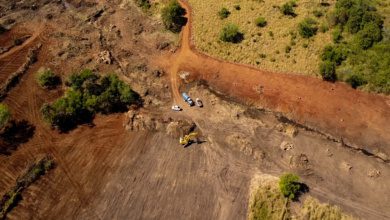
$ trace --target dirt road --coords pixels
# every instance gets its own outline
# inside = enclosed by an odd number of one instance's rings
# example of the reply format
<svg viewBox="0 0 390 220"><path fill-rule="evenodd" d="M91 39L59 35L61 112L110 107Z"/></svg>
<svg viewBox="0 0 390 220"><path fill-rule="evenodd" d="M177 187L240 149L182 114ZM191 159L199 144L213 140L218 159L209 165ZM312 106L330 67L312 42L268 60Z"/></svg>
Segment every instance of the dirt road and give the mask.
<svg viewBox="0 0 390 220"><path fill-rule="evenodd" d="M172 74L172 89L174 97L178 98L177 73L181 70L191 72L191 79L205 80L210 87L241 102L274 111L281 112L293 120L310 127L317 128L322 132L329 134L337 138L341 138L346 142L363 148L372 154L382 152L390 157L390 98L382 95L368 93L353 89L343 83L329 83L313 77L267 72L244 65L232 63L212 58L197 51L191 40L191 32L192 12L187 2L182 0L181 3L187 12L188 24L183 28L182 35L181 48L172 58L168 68Z"/></svg>

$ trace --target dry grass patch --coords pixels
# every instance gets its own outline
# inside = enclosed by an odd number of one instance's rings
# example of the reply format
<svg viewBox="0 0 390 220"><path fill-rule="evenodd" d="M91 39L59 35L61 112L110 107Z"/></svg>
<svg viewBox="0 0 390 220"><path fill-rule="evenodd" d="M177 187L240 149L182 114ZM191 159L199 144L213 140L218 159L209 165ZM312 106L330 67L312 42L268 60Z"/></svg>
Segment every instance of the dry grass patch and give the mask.
<svg viewBox="0 0 390 220"><path fill-rule="evenodd" d="M253 65L263 69L285 72L291 72L310 75L318 74L319 56L324 45L332 42L331 30L325 33L321 33L322 27L327 26L326 13L333 7L334 1L329 0L330 6L327 7L319 5L319 1L308 0L296 1L297 6L293 8L297 16L287 16L282 14L279 7L290 1L287 0L228 0L224 1L216 0L188 0L193 10L193 37L196 47L201 51L212 56L235 62ZM240 43L235 44L223 42L219 39L220 30L228 23L236 24L244 35L244 40ZM319 30L315 36L308 39L304 39L298 35L298 24L308 17L315 19L318 23ZM218 13L224 7L228 9L231 13L226 19L220 19ZM261 16L266 20L267 25L263 27L258 27L255 20ZM315 16L320 11L324 15L320 17ZM240 10L235 9L238 5Z"/></svg>
<svg viewBox="0 0 390 220"><path fill-rule="evenodd" d="M302 215L300 219L315 220L321 219L330 220L353 220L354 218L350 216L343 213L339 207L321 203L316 199L311 197L308 197L304 202L301 212Z"/></svg>

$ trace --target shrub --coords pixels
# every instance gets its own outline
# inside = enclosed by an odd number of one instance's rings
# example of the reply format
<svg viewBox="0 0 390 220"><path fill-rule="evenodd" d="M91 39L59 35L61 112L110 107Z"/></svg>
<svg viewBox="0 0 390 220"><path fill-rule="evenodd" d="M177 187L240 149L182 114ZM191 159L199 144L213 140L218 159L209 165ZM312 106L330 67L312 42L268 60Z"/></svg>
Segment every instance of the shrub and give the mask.
<svg viewBox="0 0 390 220"><path fill-rule="evenodd" d="M237 10L241 10L241 9L240 5L234 5L234 8Z"/></svg>
<svg viewBox="0 0 390 220"><path fill-rule="evenodd" d="M352 88L356 89L356 88L365 84L367 84L367 81L360 76L358 75L351 75L351 76L347 78L346 82L351 85Z"/></svg>
<svg viewBox="0 0 390 220"><path fill-rule="evenodd" d="M295 5L290 2L283 4L280 9L282 13L282 14L292 16L296 16L295 12L293 7L295 7L293 6Z"/></svg>
<svg viewBox="0 0 390 220"><path fill-rule="evenodd" d="M327 32L329 29L328 25L324 24L321 24L319 28L319 31L323 33Z"/></svg>
<svg viewBox="0 0 390 220"><path fill-rule="evenodd" d="M333 42L335 43L339 43L342 39L342 30L340 26L336 28L335 28L332 34Z"/></svg>
<svg viewBox="0 0 390 220"><path fill-rule="evenodd" d="M184 16L186 12L184 8L181 7L179 3L176 0L172 0L167 6L162 9L162 19L165 27L169 30L176 33L181 31L182 26L186 25L187 20Z"/></svg>
<svg viewBox="0 0 390 220"><path fill-rule="evenodd" d="M265 18L263 17L258 17L255 21L256 26L261 27L265 27L267 24L267 22Z"/></svg>
<svg viewBox="0 0 390 220"><path fill-rule="evenodd" d="M367 49L371 47L375 42L379 42L382 38L382 32L380 28L375 24L371 22L365 25L363 30L358 33L357 38L357 42L359 46L363 49Z"/></svg>
<svg viewBox="0 0 390 220"><path fill-rule="evenodd" d="M228 9L224 7L224 8L221 9L218 13L219 17L221 18L219 19L224 19L228 17L231 13Z"/></svg>
<svg viewBox="0 0 390 220"><path fill-rule="evenodd" d="M314 10L313 12L314 16L318 18L323 16L323 12L319 10Z"/></svg>
<svg viewBox="0 0 390 220"><path fill-rule="evenodd" d="M47 69L47 70L40 71L37 76L37 80L39 85L44 88L50 88L48 89L54 88L61 82L60 77L54 74L51 70Z"/></svg>
<svg viewBox="0 0 390 220"><path fill-rule="evenodd" d="M67 90L64 96L58 99L53 103L49 105L45 104L41 110L44 117L52 126L64 131L70 130L78 124L83 123L90 122L94 116L95 113L99 112L107 114L109 113L125 111L130 104L139 104L139 96L127 85L116 76L112 74L100 78L96 75L88 71L82 71L81 73L72 75L69 81L74 82L69 84L71 88Z"/></svg>
<svg viewBox="0 0 390 220"><path fill-rule="evenodd" d="M292 49L291 46L286 46L285 51L285 53L290 53L291 49Z"/></svg>
<svg viewBox="0 0 390 220"><path fill-rule="evenodd" d="M151 5L150 0L135 0L136 4L144 10L150 9Z"/></svg>
<svg viewBox="0 0 390 220"><path fill-rule="evenodd" d="M285 197L292 199L296 198L295 197L298 193L300 189L299 177L297 175L289 173L288 173L281 176L279 183L280 190Z"/></svg>
<svg viewBox="0 0 390 220"><path fill-rule="evenodd" d="M307 18L300 22L298 26L299 30L299 34L304 38L309 38L313 36L317 33L318 28L317 26L317 22L314 20L310 18Z"/></svg>
<svg viewBox="0 0 390 220"><path fill-rule="evenodd" d="M337 65L340 65L347 57L346 53L343 49L342 47L336 47L328 45L327 47L326 45L321 55L321 59L324 61L328 61L333 62Z"/></svg>
<svg viewBox="0 0 390 220"><path fill-rule="evenodd" d="M324 81L329 81L333 82L337 80L336 71L336 64L333 62L329 61L325 61L320 64L320 73Z"/></svg>
<svg viewBox="0 0 390 220"><path fill-rule="evenodd" d="M8 108L5 104L0 103L0 130L7 124L11 116L11 114Z"/></svg>
<svg viewBox="0 0 390 220"><path fill-rule="evenodd" d="M234 24L228 24L221 30L220 35L220 40L225 42L238 43L242 41L243 39L243 35L239 30L238 26Z"/></svg>

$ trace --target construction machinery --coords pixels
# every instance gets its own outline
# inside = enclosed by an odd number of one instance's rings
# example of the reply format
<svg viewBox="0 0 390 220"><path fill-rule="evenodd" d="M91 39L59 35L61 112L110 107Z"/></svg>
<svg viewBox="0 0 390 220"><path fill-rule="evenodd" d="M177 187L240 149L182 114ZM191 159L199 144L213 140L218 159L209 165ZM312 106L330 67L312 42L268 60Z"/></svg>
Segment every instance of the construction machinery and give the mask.
<svg viewBox="0 0 390 220"><path fill-rule="evenodd" d="M193 143L197 142L198 133L194 132L189 133L188 135L184 135L184 137L180 137L179 142L179 143L185 147Z"/></svg>

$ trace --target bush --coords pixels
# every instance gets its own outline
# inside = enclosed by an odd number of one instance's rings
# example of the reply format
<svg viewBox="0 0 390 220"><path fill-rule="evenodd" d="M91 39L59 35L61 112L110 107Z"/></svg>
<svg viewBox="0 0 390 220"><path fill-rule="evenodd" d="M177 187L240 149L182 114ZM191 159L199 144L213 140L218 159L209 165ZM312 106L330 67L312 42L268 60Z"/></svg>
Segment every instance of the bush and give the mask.
<svg viewBox="0 0 390 220"><path fill-rule="evenodd" d="M317 33L318 28L317 26L317 22L314 20L310 18L307 18L300 22L298 26L299 30L299 34L304 38L309 38L313 36Z"/></svg>
<svg viewBox="0 0 390 220"><path fill-rule="evenodd" d="M335 63L336 65L340 65L347 57L342 47L336 47L328 45L328 46L325 47L321 55L321 59L324 61L329 61Z"/></svg>
<svg viewBox="0 0 390 220"><path fill-rule="evenodd" d="M294 4L292 2L288 2L288 3L283 4L280 9L282 13L282 14L292 16L296 16L295 12L293 6L294 8Z"/></svg>
<svg viewBox="0 0 390 220"><path fill-rule="evenodd" d="M351 87L355 89L360 86L367 84L367 81L360 76L358 75L351 75L351 76L347 78L346 82L351 85Z"/></svg>
<svg viewBox="0 0 390 220"><path fill-rule="evenodd" d="M318 18L323 16L323 12L319 10L314 10L313 12L314 16Z"/></svg>
<svg viewBox="0 0 390 220"><path fill-rule="evenodd" d="M234 8L237 10L241 10L241 9L240 5L234 5Z"/></svg>
<svg viewBox="0 0 390 220"><path fill-rule="evenodd" d="M322 77L323 80L327 81L334 82L337 80L336 71L336 64L333 62L329 61L325 61L320 64L320 73Z"/></svg>
<svg viewBox="0 0 390 220"><path fill-rule="evenodd" d="M336 27L338 28L335 28L332 34L334 44L335 43L339 43L342 39L342 31L341 27Z"/></svg>
<svg viewBox="0 0 390 220"><path fill-rule="evenodd" d="M299 177L297 175L289 173L288 173L281 176L279 183L280 190L285 197L292 199L294 199L297 195L300 189Z"/></svg>
<svg viewBox="0 0 390 220"><path fill-rule="evenodd" d="M219 19L224 19L228 17L231 13L228 9L224 7L224 8L221 9L218 13L219 17L221 18Z"/></svg>
<svg viewBox="0 0 390 220"><path fill-rule="evenodd" d="M292 49L291 46L286 46L285 51L285 53L290 53L291 49Z"/></svg>
<svg viewBox="0 0 390 220"><path fill-rule="evenodd" d="M38 73L37 78L38 83L41 87L50 89L54 88L61 82L60 77L56 75L50 70L43 70Z"/></svg>
<svg viewBox="0 0 390 220"><path fill-rule="evenodd" d="M167 6L162 9L162 19L165 27L169 30L176 33L180 32L181 28L186 24L187 20L184 16L186 12L184 8L181 7L179 3L175 0L172 0Z"/></svg>
<svg viewBox="0 0 390 220"><path fill-rule="evenodd" d="M371 23L366 24L363 30L358 33L357 38L357 42L361 49L367 49L371 47L375 42L379 42L382 38L382 32L380 28L375 24L371 22Z"/></svg>
<svg viewBox="0 0 390 220"><path fill-rule="evenodd" d="M150 0L135 0L136 4L144 10L146 10L150 9L151 5Z"/></svg>
<svg viewBox="0 0 390 220"><path fill-rule="evenodd" d="M127 110L127 107L132 104L140 104L139 97L135 92L115 75L111 74L100 78L95 74L87 70L78 74L74 74L70 77L70 81L69 85L71 88L67 90L64 96L49 105L48 104L44 105L41 111L44 117L52 126L64 131L74 128L77 124L90 122L93 118L95 113L99 112L107 114L114 112L121 112Z"/></svg>
<svg viewBox="0 0 390 220"><path fill-rule="evenodd" d="M7 124L11 116L11 114L8 108L5 104L0 103L0 130Z"/></svg>
<svg viewBox="0 0 390 220"><path fill-rule="evenodd" d="M265 27L267 24L267 22L265 18L263 17L258 17L255 21L256 26L261 27Z"/></svg>
<svg viewBox="0 0 390 220"><path fill-rule="evenodd" d="M239 30L238 26L234 24L228 24L221 30L220 35L220 40L225 42L238 43L242 41L243 39L243 35Z"/></svg>
<svg viewBox="0 0 390 220"><path fill-rule="evenodd" d="M321 24L319 28L319 31L323 33L327 32L329 29L328 25L324 24Z"/></svg>

